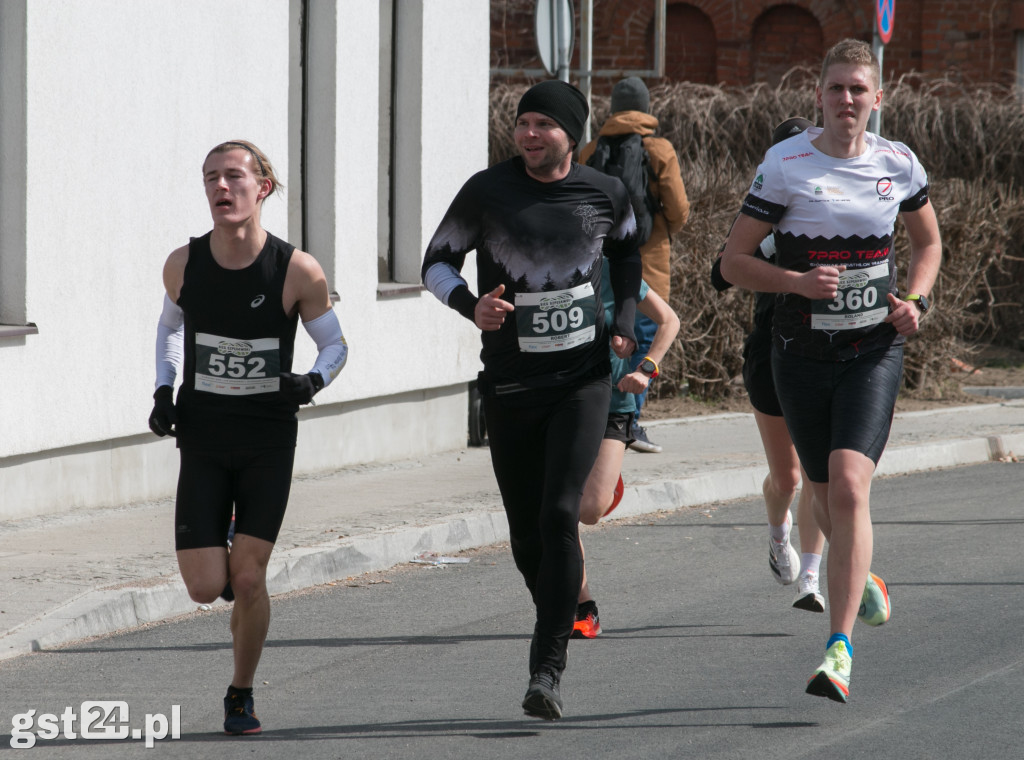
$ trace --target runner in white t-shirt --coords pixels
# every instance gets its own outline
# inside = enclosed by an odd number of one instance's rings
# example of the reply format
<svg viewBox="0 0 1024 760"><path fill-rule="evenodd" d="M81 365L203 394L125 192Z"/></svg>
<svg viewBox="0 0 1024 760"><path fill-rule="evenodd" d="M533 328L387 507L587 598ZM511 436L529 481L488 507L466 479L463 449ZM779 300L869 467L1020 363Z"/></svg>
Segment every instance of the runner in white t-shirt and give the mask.
<svg viewBox="0 0 1024 760"><path fill-rule="evenodd" d="M871 572L872 532L869 502L871 478L887 440L902 373L903 340L918 331L941 260L940 235L924 171L908 147L865 132L868 116L881 105L879 63L867 43L844 39L827 52L815 100L823 115L823 127L811 129L770 149L757 172L723 255L722 275L733 284L758 291L777 293L772 368L780 404L802 464L814 490L818 522L830 545L827 567L831 629L824 662L811 674L807 692L847 702L852 660L850 638L855 618L877 626L890 617L886 585ZM907 273L908 294L900 300L892 244L896 215L901 215L909 236L911 252ZM765 235L774 230L778 255L774 266L752 256Z"/></svg>

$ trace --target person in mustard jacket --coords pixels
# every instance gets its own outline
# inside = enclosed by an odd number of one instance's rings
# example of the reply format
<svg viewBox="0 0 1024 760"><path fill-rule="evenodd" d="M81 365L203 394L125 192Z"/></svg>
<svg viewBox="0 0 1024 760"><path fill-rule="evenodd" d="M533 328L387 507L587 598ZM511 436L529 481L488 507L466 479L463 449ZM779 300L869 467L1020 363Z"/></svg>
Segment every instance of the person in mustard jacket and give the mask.
<svg viewBox="0 0 1024 760"><path fill-rule="evenodd" d="M614 86L611 98L611 114L600 130L598 137L611 137L635 133L643 136L642 143L649 157L651 195L660 209L653 216L653 228L649 239L641 248L643 278L652 290L665 301L669 303L670 287L670 259L671 237L682 229L688 219L690 207L674 147L667 139L655 136L659 123L657 118L650 114L650 94L644 82L639 77L627 77ZM639 345L631 360L631 370L635 370L649 351L656 327L652 320L638 313L634 329ZM643 428L634 421L631 449L659 454L661 447L649 441ZM579 159L585 165L598 146L596 138L582 148ZM645 398L645 393L637 395L637 421Z"/></svg>

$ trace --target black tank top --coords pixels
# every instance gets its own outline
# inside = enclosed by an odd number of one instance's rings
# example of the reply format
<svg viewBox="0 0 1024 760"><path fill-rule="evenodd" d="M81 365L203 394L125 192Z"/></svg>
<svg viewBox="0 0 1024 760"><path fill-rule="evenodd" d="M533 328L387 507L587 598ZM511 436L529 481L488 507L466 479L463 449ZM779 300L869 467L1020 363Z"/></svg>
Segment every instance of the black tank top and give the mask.
<svg viewBox="0 0 1024 760"><path fill-rule="evenodd" d="M295 446L297 431L296 405L286 402L279 393L279 373L291 371L298 314L289 317L283 309L283 288L293 246L268 233L264 247L252 265L240 270L228 270L215 263L210 246L211 233L191 240L178 304L184 312L185 343L184 374L178 397L178 446L196 449L255 448Z"/></svg>

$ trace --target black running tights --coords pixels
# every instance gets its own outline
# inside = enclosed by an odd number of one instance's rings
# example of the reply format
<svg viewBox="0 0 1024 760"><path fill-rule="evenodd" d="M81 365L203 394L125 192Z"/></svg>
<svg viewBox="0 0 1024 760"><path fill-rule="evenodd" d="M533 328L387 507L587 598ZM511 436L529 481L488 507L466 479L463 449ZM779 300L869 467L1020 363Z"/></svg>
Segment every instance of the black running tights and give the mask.
<svg viewBox="0 0 1024 760"><path fill-rule="evenodd" d="M557 392L546 389L542 392L523 391L505 396L485 398L484 405L492 462L507 516L514 560L526 583L536 607L536 624L530 655L530 674L546 667L560 674L564 669L582 577L582 563L578 545L579 506L583 489L597 456L607 420L610 397L610 380L605 377Z"/></svg>

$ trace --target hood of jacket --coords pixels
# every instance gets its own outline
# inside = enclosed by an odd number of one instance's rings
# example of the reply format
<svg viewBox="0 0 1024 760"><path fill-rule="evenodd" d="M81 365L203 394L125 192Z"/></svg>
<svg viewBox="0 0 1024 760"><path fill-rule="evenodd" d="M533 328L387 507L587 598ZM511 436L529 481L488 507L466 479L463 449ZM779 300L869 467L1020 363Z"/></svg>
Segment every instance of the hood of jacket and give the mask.
<svg viewBox="0 0 1024 760"><path fill-rule="evenodd" d="M635 133L645 136L653 135L659 126L658 119L652 115L641 111L622 111L611 114L600 130L599 135L608 137Z"/></svg>

